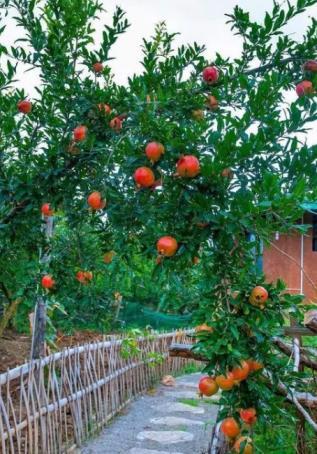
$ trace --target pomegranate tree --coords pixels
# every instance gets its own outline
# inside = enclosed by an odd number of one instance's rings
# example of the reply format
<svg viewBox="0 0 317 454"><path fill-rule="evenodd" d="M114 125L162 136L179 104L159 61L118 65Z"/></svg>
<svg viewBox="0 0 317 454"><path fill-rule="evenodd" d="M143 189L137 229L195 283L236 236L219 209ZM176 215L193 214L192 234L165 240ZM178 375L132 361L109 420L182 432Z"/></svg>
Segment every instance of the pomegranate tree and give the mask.
<svg viewBox="0 0 317 454"><path fill-rule="evenodd" d="M304 309L301 296L288 294L282 281L268 282L256 264L263 244L269 246L276 233L304 232L305 228L297 223L303 214L303 202L317 200L316 148L303 136L316 119L316 44L317 22L313 20L299 41L283 30L290 20L317 4L317 0L300 0L296 2L272 2L271 8L259 23L251 21L248 13L237 6L229 17L230 26L243 43L242 55L233 59L216 54L212 59L198 43L175 49L174 37L163 24L157 25L153 37L143 41L142 73L130 77L125 85L116 84L109 64L112 46L129 25L120 7L115 11L113 22L104 29L100 46L87 49L87 43L93 43L93 19L101 13L102 7L96 0L80 0L82 6L75 15L67 3L48 0L40 12L33 2L7 0L6 8L13 8L16 21L27 37L13 51L1 46L2 58L38 69L40 83L34 95L11 87L17 70L11 63L3 73L5 95L1 99L2 154L0 224L2 288L10 288L6 295L25 295L25 311L40 293L53 308L57 298L67 302L76 320L86 311L76 308L76 292L81 292L85 308L105 308L100 317L107 321L110 298L120 294L119 287L103 298L107 285L102 286L111 270L122 272L121 277L136 276L125 272L133 259L137 269L146 263L151 272L146 288L156 285L164 290L164 297L156 300L165 311L192 313L195 324L209 327L197 331L194 351L206 359L206 373L213 390L221 388L219 420L235 451L253 452L252 431L267 425L279 411L286 418L283 405L291 401L315 431L314 415L309 413L307 401L296 402L280 390L306 391L306 384L292 360L278 355L274 340L289 317L302 320ZM26 273L8 273L7 269L21 268L30 258L33 264ZM43 234L43 224L48 227L54 214L55 233L49 238ZM180 298L166 298L168 287L176 294L180 285L186 289ZM130 278L127 294L135 294L140 290L134 279ZM98 304L90 296L99 285ZM44 252L38 262L38 250ZM104 256L113 250L116 255Z"/></svg>

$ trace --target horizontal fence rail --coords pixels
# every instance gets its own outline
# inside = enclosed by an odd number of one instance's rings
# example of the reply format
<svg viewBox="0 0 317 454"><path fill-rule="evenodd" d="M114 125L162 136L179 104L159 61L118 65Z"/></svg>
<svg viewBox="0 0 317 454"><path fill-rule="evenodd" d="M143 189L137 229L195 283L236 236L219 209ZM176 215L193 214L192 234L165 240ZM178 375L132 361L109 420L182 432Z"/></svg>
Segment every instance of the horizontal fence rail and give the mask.
<svg viewBox="0 0 317 454"><path fill-rule="evenodd" d="M168 354L169 347L173 342L187 343L189 330L168 333L156 334L136 340L133 351L139 350L133 355L123 355L122 350L126 348L124 339L106 340L66 349L62 351L10 370L0 375L0 452L4 454L42 454L53 454L70 452L74 447L79 446L85 439L105 426L108 421L136 396L147 389L164 375L180 371L189 362L181 358L170 358Z"/></svg>

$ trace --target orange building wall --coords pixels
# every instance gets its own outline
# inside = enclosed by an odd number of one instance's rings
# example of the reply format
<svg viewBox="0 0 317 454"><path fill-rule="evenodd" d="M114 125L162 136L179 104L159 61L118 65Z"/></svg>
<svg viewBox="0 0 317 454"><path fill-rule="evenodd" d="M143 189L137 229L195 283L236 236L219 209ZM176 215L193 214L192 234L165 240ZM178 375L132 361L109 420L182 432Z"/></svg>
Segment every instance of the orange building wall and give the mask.
<svg viewBox="0 0 317 454"><path fill-rule="evenodd" d="M301 283L301 270L300 266L301 260L301 236L297 234L291 235L280 235L279 239L272 242L276 247L271 246L265 249L263 253L263 270L266 275L268 282L273 282L280 278L286 283L290 293L300 293ZM313 287L317 285L317 252L312 251L312 235L311 230L304 236L304 255L303 292L307 299L313 300L317 303L317 290ZM283 252L292 257L296 262L285 255ZM310 281L310 278L313 282L313 285ZM277 248L284 252L275 249Z"/></svg>

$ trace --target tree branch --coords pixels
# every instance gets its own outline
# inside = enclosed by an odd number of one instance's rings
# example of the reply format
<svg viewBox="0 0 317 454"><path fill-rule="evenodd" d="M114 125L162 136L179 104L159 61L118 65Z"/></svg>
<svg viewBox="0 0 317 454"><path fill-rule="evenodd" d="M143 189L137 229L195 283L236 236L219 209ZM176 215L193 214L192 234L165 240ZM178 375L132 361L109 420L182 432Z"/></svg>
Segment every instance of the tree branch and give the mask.
<svg viewBox="0 0 317 454"><path fill-rule="evenodd" d="M310 359L308 355L310 353L304 348L300 348L300 364L301 364L312 369L317 371L317 360ZM291 345L286 343L281 339L275 336L272 340L274 345L282 352L289 356L291 355L293 350Z"/></svg>
<svg viewBox="0 0 317 454"><path fill-rule="evenodd" d="M193 345L187 344L180 344L172 343L169 349L170 356L175 357L179 357L201 361L208 362L209 360L201 355L195 353L192 349ZM317 396L315 396L310 393L302 392L298 392L294 391L292 395L297 399L298 403L308 408L317 408ZM284 396L289 402L294 403L290 393L285 385L279 382L277 389L278 393ZM266 379L270 379L270 373L264 369L263 374ZM272 382L268 381L268 386L273 387Z"/></svg>

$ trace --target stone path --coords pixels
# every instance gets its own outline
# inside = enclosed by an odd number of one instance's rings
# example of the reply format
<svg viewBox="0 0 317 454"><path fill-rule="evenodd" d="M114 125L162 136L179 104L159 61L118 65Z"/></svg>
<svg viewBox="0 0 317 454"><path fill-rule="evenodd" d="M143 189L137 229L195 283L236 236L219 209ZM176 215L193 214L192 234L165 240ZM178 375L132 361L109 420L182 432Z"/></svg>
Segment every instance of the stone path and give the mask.
<svg viewBox="0 0 317 454"><path fill-rule="evenodd" d="M194 374L177 378L175 387L166 387L161 385L155 390L140 397L125 409L123 413L115 418L101 434L98 438L88 441L81 449L81 454L207 454L207 449L211 436L212 426L215 421L217 412L217 406L212 404L212 398L200 400L197 395L197 384L201 376L200 374Z"/></svg>

